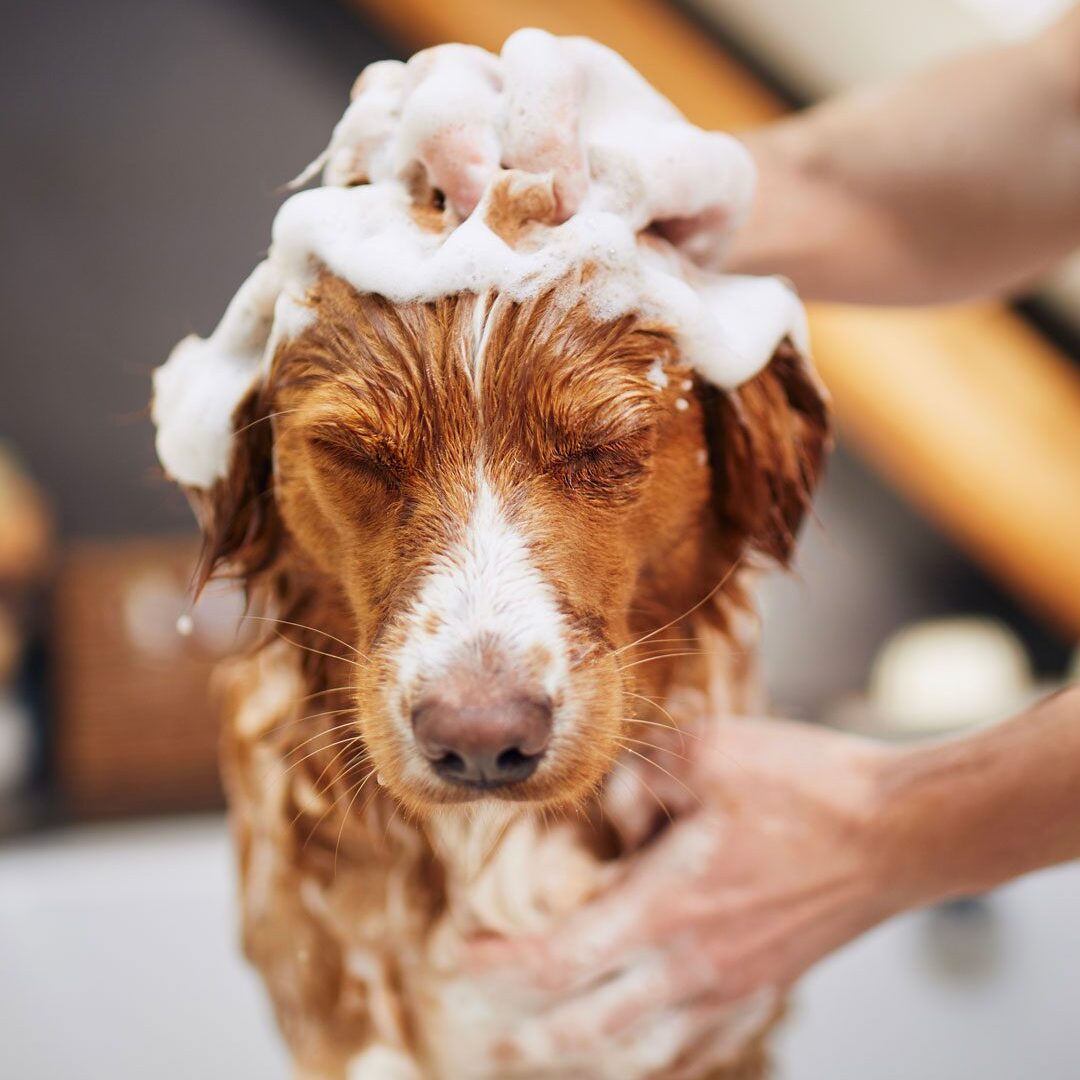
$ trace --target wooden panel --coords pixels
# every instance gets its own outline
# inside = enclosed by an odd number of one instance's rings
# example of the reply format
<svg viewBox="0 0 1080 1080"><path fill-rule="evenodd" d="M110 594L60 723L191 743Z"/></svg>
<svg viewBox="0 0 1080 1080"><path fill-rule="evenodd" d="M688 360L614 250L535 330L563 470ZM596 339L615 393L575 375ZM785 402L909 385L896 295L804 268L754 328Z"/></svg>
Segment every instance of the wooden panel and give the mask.
<svg viewBox="0 0 1080 1080"><path fill-rule="evenodd" d="M1080 376L1062 355L1013 312L1001 305L974 305L940 310L905 310L815 306L810 310L817 364L834 395L842 431L886 477L1016 593L1072 635L1080 634ZM469 41L495 50L516 27L536 25L560 34L579 33L592 36L616 48L697 124L739 131L782 114L784 104L700 29L663 0L456 0L451 5L430 0L352 0L354 6L381 22L411 48L449 40Z"/></svg>
<svg viewBox="0 0 1080 1080"><path fill-rule="evenodd" d="M1004 307L992 305L882 314L870 309L819 304L813 311L813 333L818 365L833 391L837 410L849 438L931 518L943 526L973 557L1075 636L1080 636L1080 379L1056 349L1031 326Z"/></svg>
<svg viewBox="0 0 1080 1080"><path fill-rule="evenodd" d="M239 600L219 592L199 607L194 636L182 639L174 626L184 608L187 586L197 550L192 540L141 540L79 545L65 555L57 584L52 647L55 699L54 756L59 794L68 811L84 817L121 813L193 810L222 804L217 765L218 725L207 688L215 660L234 650Z"/></svg>

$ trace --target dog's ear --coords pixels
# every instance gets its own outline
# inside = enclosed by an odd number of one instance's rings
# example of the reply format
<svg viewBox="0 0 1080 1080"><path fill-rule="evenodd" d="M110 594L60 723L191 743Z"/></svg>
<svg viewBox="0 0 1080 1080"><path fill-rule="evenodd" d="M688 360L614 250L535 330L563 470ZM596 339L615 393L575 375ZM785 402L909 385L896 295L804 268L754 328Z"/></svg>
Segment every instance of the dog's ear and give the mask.
<svg viewBox="0 0 1080 1080"><path fill-rule="evenodd" d="M796 537L822 472L825 455L832 441L826 392L809 365L788 340L783 341L763 371L734 391L726 391L710 386L702 386L713 486L713 499L722 546L730 555L753 550L783 565L790 563Z"/></svg>
<svg viewBox="0 0 1080 1080"><path fill-rule="evenodd" d="M189 489L188 493L201 527L203 544L195 578L196 595L219 569L229 576L242 579L247 585L274 563L281 546L282 527L274 496L273 432L266 390L259 384L246 394L233 413L233 435L228 472L208 490Z"/></svg>

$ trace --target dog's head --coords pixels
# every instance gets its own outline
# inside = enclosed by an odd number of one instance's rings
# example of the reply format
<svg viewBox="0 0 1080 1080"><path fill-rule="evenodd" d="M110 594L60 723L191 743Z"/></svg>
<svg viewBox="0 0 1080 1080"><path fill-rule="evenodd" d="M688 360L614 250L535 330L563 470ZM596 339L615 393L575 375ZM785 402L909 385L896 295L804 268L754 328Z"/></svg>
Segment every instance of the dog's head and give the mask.
<svg viewBox="0 0 1080 1080"><path fill-rule="evenodd" d="M278 346L268 375L236 411L230 473L201 498L207 563L280 589L283 575L301 576L322 598L320 612L339 611L333 632L351 645L357 724L373 766L392 794L413 810L487 797L547 804L573 803L594 790L633 731L626 726L657 667L635 652L635 641L678 619L717 589L741 559L755 553L786 562L820 467L827 435L826 410L813 377L788 342L756 377L732 393L703 384L683 362L669 329L636 315L600 320L567 282L526 300L466 293L429 303L398 304L358 291L327 272L308 293L311 318L303 332Z"/></svg>

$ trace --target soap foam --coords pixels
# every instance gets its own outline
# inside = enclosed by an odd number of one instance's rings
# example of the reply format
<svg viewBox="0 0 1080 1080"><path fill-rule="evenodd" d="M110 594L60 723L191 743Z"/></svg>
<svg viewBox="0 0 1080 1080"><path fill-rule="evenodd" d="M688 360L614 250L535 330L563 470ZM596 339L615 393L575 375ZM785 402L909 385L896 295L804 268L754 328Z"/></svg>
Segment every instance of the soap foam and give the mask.
<svg viewBox="0 0 1080 1080"><path fill-rule="evenodd" d="M300 179L323 172L323 186L293 194L278 211L267 258L242 285L213 334L183 340L153 377L158 456L169 474L183 484L207 489L228 472L234 409L264 374L278 344L299 334L310 317L303 300L318 273L325 268L362 292L380 294L395 302L428 301L462 292L498 292L519 300L535 295L588 265L593 267L584 295L597 317L607 319L634 311L672 327L685 360L707 381L725 389L737 386L761 370L786 335L807 351L805 320L799 300L780 279L737 277L713 272L722 252L715 250L679 250L645 229L653 223L706 215L734 229L746 216L754 185L754 168L744 147L729 136L694 128L613 51L584 38L557 38L537 30L523 30L508 39L499 57L472 46L446 45L417 54L406 64L388 60L366 68L326 150ZM441 176L448 146L453 150L455 174L475 186L481 201L463 220L448 212L443 228L432 230L414 217L415 193ZM546 221L531 222L510 244L489 225L494 189L508 180L546 190L555 209ZM576 117L576 138L566 140L581 168L560 161L558 173L508 175L498 167L503 158L542 161L550 132L571 126Z"/></svg>

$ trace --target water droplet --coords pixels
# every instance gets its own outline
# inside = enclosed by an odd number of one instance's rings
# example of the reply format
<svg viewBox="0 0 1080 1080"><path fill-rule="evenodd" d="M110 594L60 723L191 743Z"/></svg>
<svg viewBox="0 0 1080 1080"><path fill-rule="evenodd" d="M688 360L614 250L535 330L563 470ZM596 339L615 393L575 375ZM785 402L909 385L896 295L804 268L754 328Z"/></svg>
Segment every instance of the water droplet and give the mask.
<svg viewBox="0 0 1080 1080"><path fill-rule="evenodd" d="M194 625L192 617L189 613L185 612L178 617L176 621L176 630L179 635L183 637L190 637L194 630Z"/></svg>

